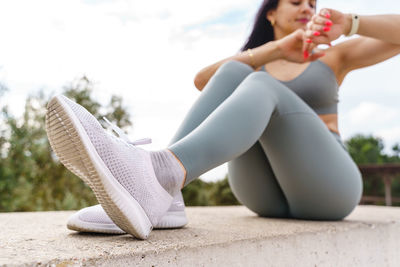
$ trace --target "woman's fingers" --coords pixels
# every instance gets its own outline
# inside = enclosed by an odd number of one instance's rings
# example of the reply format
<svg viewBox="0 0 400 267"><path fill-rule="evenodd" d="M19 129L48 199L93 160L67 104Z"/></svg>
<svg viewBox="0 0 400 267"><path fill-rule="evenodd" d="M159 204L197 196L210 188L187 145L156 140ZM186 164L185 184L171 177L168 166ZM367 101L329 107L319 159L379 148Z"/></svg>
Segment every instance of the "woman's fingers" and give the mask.
<svg viewBox="0 0 400 267"><path fill-rule="evenodd" d="M319 36L315 36L311 38L307 38L305 33L304 32L303 39L303 56L305 60L310 59L308 60L312 60L316 57L318 58L324 55L324 50L323 50L316 48L319 44L329 44L331 47L329 38L326 36L321 35Z"/></svg>
<svg viewBox="0 0 400 267"><path fill-rule="evenodd" d="M304 36L305 34L305 38L307 38L312 39L312 40L316 38L316 37L327 36L327 32L330 30L326 31L322 30L324 29L319 29L319 28L315 30L313 29L308 29L306 30Z"/></svg>
<svg viewBox="0 0 400 267"><path fill-rule="evenodd" d="M312 24L314 24L326 26L332 26L333 24L333 22L328 18L324 15L320 14L313 16L309 23Z"/></svg>
<svg viewBox="0 0 400 267"><path fill-rule="evenodd" d="M330 46L331 39L335 39L331 36L335 33L330 33L333 22L330 18L331 16L331 10L327 9L322 9L319 14L315 14L307 24L306 29L303 36L303 51L304 59L314 60L324 55L324 50L314 49L317 45L322 44L327 44Z"/></svg>
<svg viewBox="0 0 400 267"><path fill-rule="evenodd" d="M310 30L314 32L317 31L321 32L319 33L328 32L330 30L330 26L323 25L317 24L313 24L306 30Z"/></svg>
<svg viewBox="0 0 400 267"><path fill-rule="evenodd" d="M335 10L331 9L324 8L320 10L319 15L321 15L321 16L326 18L329 19L330 19L332 15L331 13Z"/></svg>
<svg viewBox="0 0 400 267"><path fill-rule="evenodd" d="M303 34L303 48L302 46L303 55L304 59L307 59L309 52L310 50L311 52L312 39L306 36L305 31Z"/></svg>
<svg viewBox="0 0 400 267"><path fill-rule="evenodd" d="M306 59L312 54L314 49L316 46L316 44L312 43L303 42L303 55L304 59Z"/></svg>
<svg viewBox="0 0 400 267"><path fill-rule="evenodd" d="M309 43L310 41L311 40L319 44L323 43L323 41L328 41L326 40L328 39L323 37L327 37L333 23L329 18L330 17L329 12L330 11L323 9L319 14L315 14L307 24L305 34L305 38ZM329 44L329 40L328 42L324 42Z"/></svg>
<svg viewBox="0 0 400 267"><path fill-rule="evenodd" d="M305 51L304 52L304 60L307 61L313 61L325 55L325 54L324 50L318 49L316 48L315 50L314 48L310 54L307 50Z"/></svg>
<svg viewBox="0 0 400 267"><path fill-rule="evenodd" d="M317 44L326 44L330 43L330 40L328 36L324 33L318 32L318 34L315 34L316 31L311 30L307 30L305 33L304 38L305 38L305 42L311 42L309 41L310 39L312 43Z"/></svg>

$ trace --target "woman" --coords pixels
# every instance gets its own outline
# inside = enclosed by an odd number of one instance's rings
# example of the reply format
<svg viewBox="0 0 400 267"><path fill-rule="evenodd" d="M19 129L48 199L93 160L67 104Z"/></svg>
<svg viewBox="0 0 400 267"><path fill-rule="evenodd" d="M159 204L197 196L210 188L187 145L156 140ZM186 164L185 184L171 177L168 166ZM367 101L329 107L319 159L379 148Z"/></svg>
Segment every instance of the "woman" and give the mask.
<svg viewBox="0 0 400 267"><path fill-rule="evenodd" d="M400 15L354 16L330 9L323 9L319 14L315 15L315 0L281 0L277 1L264 1L256 17L253 32L239 54L220 61L203 69L196 75L195 84L202 93L188 113L167 149L156 151L147 151L136 146L142 142L130 142L118 128L113 126L121 138L107 134L93 116L82 107L62 96L56 96L49 102L46 125L50 143L63 164L89 184L108 216L124 231L145 240L153 227L159 225L182 188L203 173L225 162L229 162L229 181L234 193L241 203L261 216L318 220L341 220L351 212L358 203L362 194L362 182L359 170L345 149L338 132L337 121L337 91L346 74L352 70L375 64L400 53L400 40L399 35ZM345 41L322 52L314 47L319 44L328 44L343 34L358 33L361 37ZM98 208L97 215L103 211Z"/></svg>

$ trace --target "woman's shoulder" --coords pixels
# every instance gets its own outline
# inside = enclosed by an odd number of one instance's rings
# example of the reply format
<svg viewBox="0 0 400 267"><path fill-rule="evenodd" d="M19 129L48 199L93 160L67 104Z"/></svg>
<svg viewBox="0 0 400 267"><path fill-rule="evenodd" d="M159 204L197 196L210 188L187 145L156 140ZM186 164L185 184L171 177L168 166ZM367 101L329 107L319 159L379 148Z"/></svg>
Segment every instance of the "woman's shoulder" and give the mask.
<svg viewBox="0 0 400 267"><path fill-rule="evenodd" d="M333 46L326 49L325 50L325 55L322 57L318 59L329 67L330 67L336 77L336 79L339 85L343 82L344 78L345 75L343 75L339 53L340 51L334 46Z"/></svg>
<svg viewBox="0 0 400 267"><path fill-rule="evenodd" d="M325 55L323 56L318 59L327 65L333 70L336 68L338 68L339 60L338 54L339 52L335 45L324 50Z"/></svg>

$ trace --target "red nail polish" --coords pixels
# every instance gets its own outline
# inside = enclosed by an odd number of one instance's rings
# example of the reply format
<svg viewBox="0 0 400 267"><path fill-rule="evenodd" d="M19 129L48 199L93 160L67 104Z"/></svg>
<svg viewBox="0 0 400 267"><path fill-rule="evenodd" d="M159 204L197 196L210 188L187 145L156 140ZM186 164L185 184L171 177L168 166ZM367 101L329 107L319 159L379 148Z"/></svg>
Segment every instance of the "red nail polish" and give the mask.
<svg viewBox="0 0 400 267"><path fill-rule="evenodd" d="M325 17L329 19L330 18L330 14L328 12L327 14L326 12Z"/></svg>
<svg viewBox="0 0 400 267"><path fill-rule="evenodd" d="M304 60L305 58L306 60L309 56L309 54L307 50L306 49L303 53Z"/></svg>
<svg viewBox="0 0 400 267"><path fill-rule="evenodd" d="M316 31L312 34L315 36L320 36L320 32Z"/></svg>
<svg viewBox="0 0 400 267"><path fill-rule="evenodd" d="M312 43L312 40L308 38L309 39L306 39L307 44L308 43Z"/></svg>
<svg viewBox="0 0 400 267"><path fill-rule="evenodd" d="M325 25L330 26L332 26L333 22L332 24L332 21L327 21L326 20Z"/></svg>
<svg viewBox="0 0 400 267"><path fill-rule="evenodd" d="M327 32L330 31L330 27L327 27L327 26L323 28L323 31Z"/></svg>

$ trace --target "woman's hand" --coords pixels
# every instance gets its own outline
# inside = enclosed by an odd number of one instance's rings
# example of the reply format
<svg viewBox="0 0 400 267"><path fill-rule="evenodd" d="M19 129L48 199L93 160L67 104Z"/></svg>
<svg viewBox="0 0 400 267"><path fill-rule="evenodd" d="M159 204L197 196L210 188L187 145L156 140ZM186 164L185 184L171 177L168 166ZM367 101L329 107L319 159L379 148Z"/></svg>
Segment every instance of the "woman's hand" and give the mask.
<svg viewBox="0 0 400 267"><path fill-rule="evenodd" d="M318 13L320 14L315 14L307 25L304 38L303 50L305 54L309 53L315 47L320 44L326 44L330 45L330 42L339 38L343 34L347 34L343 31L345 31L348 21L349 17L345 14L333 9L324 8Z"/></svg>
<svg viewBox="0 0 400 267"><path fill-rule="evenodd" d="M325 55L323 51L319 49L314 49L313 52L306 56L302 49L303 47L305 32L303 29L299 29L288 35L283 38L276 41L278 48L280 52L280 57L289 61L300 63L303 63L309 61L313 61Z"/></svg>

